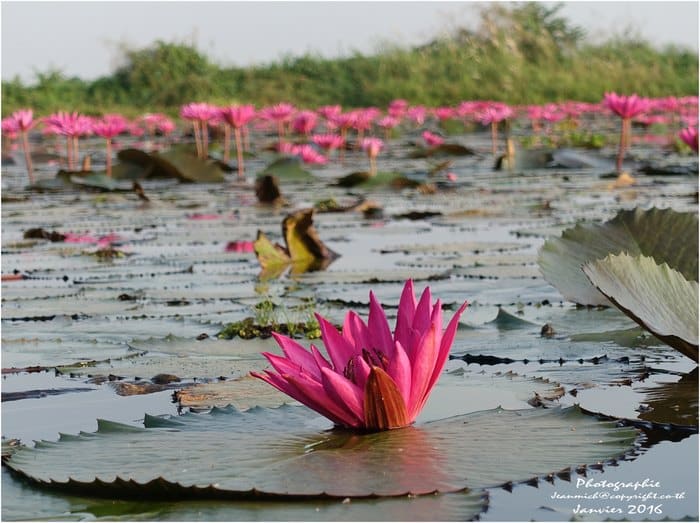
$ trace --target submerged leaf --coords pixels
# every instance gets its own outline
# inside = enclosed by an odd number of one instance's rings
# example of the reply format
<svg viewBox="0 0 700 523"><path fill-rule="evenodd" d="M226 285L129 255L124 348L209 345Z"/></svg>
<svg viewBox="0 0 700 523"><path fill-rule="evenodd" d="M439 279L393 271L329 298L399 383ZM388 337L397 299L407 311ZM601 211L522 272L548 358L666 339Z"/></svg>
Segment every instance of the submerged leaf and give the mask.
<svg viewBox="0 0 700 523"><path fill-rule="evenodd" d="M610 305L610 301L591 284L580 269L584 263L622 252L626 252L633 256L639 255L650 256L658 263L666 263L689 280L698 281L698 219L696 214L676 212L670 209L652 209L647 211L639 209L619 212L615 218L602 224L578 224L573 228L565 230L560 238L552 238L546 241L539 254L538 262L544 278L557 289L566 299L584 305Z"/></svg>
<svg viewBox="0 0 700 523"><path fill-rule="evenodd" d="M688 281L677 271L672 269L665 263L658 265L653 258L645 256L633 257L624 253L619 255L610 255L603 259L587 263L583 267L583 271L593 285L626 315L651 332L658 338L697 362L698 358L698 281Z"/></svg>

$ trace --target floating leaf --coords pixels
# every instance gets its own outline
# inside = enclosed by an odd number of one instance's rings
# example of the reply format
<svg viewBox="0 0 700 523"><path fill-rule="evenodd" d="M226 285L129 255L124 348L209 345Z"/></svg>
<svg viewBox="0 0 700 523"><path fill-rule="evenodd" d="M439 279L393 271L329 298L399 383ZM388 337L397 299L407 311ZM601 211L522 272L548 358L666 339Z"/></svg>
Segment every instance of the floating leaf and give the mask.
<svg viewBox="0 0 700 523"><path fill-rule="evenodd" d="M686 280L681 273L671 268L665 263L658 265L653 258L645 256L633 257L625 253L618 255L610 255L603 259L587 263L583 267L583 271L593 285L617 307L637 323L651 332L658 338L697 362L698 358L698 282Z"/></svg>
<svg viewBox="0 0 700 523"><path fill-rule="evenodd" d="M224 178L224 173L219 162L210 159L205 160L197 157L186 148L173 147L169 150L161 153L149 153L136 149L126 149L119 152L118 157L122 163L129 166L120 167L118 163L113 172L113 177L131 179L145 177L155 177L176 178L184 181L206 183L222 182Z"/></svg>
<svg viewBox="0 0 700 523"><path fill-rule="evenodd" d="M302 163L300 159L296 157L282 157L267 165L257 176L263 176L267 175L277 177L281 180L288 181L308 181L314 179L313 175L302 167Z"/></svg>
<svg viewBox="0 0 700 523"><path fill-rule="evenodd" d="M563 231L561 238L548 239L540 251L538 262L545 279L555 287L567 299L583 305L610 305L610 301L591 284L580 269L584 263L622 252L635 256L640 254L653 257L657 263L666 263L672 268L677 270L688 280L698 281L698 219L696 214L679 212L669 209L660 210L655 208L647 211L638 208L630 211L620 211L615 218L602 224L578 224L574 228Z"/></svg>
<svg viewBox="0 0 700 523"><path fill-rule="evenodd" d="M355 499L342 502L337 498L277 503L253 498L239 501L193 500L185 493L179 500L159 501L149 501L91 498L82 493L70 496L38 491L30 485L17 480L3 466L2 473L3 497L2 512L4 521L26 520L29 506L34 520L57 521L67 520L156 521L376 521L473 521L488 508L488 496L484 491L462 492L452 494L411 497ZM197 491L193 487L192 492L197 496Z"/></svg>
<svg viewBox="0 0 700 523"><path fill-rule="evenodd" d="M242 414L232 409L213 409L210 414L188 414L178 417L145 417L145 429L99 419L97 433L61 437L57 443L38 442L35 448L21 448L6 463L11 469L43 486L64 489L78 489L82 493L136 497L196 495L222 498L260 496L323 496L346 497L391 496L459 491L522 481L573 466L598 463L620 457L633 448L637 431L616 426L615 422L602 422L582 413L577 407L515 411L494 410L459 416L408 428L363 435L339 431L318 431L318 416L305 407L284 406L277 409L254 409ZM503 461L503 453L515 447L519 451ZM566 445L550 445L558 439L566 440Z"/></svg>

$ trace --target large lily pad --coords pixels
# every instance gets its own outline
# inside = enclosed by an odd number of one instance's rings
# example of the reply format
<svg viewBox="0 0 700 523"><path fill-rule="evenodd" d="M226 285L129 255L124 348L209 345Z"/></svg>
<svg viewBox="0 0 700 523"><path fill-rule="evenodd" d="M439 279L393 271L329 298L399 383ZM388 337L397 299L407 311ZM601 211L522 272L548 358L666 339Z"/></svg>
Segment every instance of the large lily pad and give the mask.
<svg viewBox="0 0 700 523"><path fill-rule="evenodd" d="M602 224L578 224L574 228L563 231L561 238L548 239L540 251L538 262L545 279L558 289L566 299L585 305L611 305L610 301L590 283L580 269L584 263L603 258L609 254L628 253L633 256L640 254L654 258L658 264L664 262L690 280L698 281L698 219L696 214L679 212L669 209L653 209L646 211L638 208L630 211L622 211L613 219Z"/></svg>
<svg viewBox="0 0 700 523"><path fill-rule="evenodd" d="M97 432L74 436L62 435L57 443L37 442L35 448L21 448L5 462L13 471L43 486L86 493L138 497L168 496L176 499L186 491L191 495L223 498L260 496L347 497L388 496L458 491L523 481L574 466L598 463L617 458L633 449L638 431L586 416L577 407L515 411L494 410L454 417L409 428L364 435L319 429L320 418L305 407L284 406L277 409L257 408L242 414L234 409L213 409L210 414L189 414L179 417L145 417L145 429L99 419ZM564 439L567 445L551 446L551 440ZM520 449L504 461L503 453L515 448Z"/></svg>
<svg viewBox="0 0 700 523"><path fill-rule="evenodd" d="M128 149L121 151L118 156L124 166L116 165L113 173L113 177L129 179L148 177L162 177L175 178L188 182L196 182L205 183L222 182L224 178L224 173L219 162L201 159L184 148L173 148L161 153L149 153L135 149Z"/></svg>
<svg viewBox="0 0 700 523"><path fill-rule="evenodd" d="M28 485L13 478L7 469L2 468L2 517L4 521L25 520L27 513L27 505L31 504L35 510L32 519L50 521L79 520L139 521L386 521L472 521L488 508L488 496L484 491L462 492L453 494L412 497L382 498L343 501L336 499L317 499L292 503L255 500L236 501L202 500L154 501L120 500L87 497L78 493L74 496L63 496L50 492L40 492Z"/></svg>
<svg viewBox="0 0 700 523"><path fill-rule="evenodd" d="M281 180L288 181L308 181L314 178L312 174L302 167L302 163L300 159L295 157L281 157L268 165L260 172L258 176L263 176L268 175L277 177Z"/></svg>
<svg viewBox="0 0 700 523"><path fill-rule="evenodd" d="M653 258L645 256L633 257L625 253L617 255L610 255L603 259L586 263L583 267L583 271L593 285L617 307L641 326L652 332L655 336L697 362L698 358L698 281L687 281L679 272L671 268L665 263L658 265Z"/></svg>

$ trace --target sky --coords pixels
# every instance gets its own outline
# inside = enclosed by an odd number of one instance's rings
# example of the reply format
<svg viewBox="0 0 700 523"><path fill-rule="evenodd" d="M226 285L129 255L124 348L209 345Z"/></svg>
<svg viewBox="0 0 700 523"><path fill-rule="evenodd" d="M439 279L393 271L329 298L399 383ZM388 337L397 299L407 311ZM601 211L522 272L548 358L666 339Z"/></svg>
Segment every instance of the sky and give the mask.
<svg viewBox="0 0 700 523"><path fill-rule="evenodd" d="M35 82L36 73L56 69L67 75L89 80L110 74L120 65L122 47L142 48L159 39L171 42L192 43L213 61L224 66L243 66L268 63L286 56L294 56L309 52L329 57L349 54L355 50L365 53L374 52L383 41L405 46L424 44L435 36L460 26L475 27L482 2L359 2L281 2L273 1L183 2L19 1L0 2L1 30L1 77L7 81L17 75L25 82ZM576 25L583 27L594 42L629 29L656 45L674 44L698 51L698 1L679 2L654 2L566 2L560 13Z"/></svg>

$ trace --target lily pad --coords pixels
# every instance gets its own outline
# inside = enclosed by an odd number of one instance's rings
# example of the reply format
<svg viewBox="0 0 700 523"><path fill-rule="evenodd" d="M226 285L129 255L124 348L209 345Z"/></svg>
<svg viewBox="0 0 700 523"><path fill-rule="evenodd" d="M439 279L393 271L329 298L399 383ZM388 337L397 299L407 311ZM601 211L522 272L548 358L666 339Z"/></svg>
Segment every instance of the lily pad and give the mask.
<svg viewBox="0 0 700 523"><path fill-rule="evenodd" d="M35 448L20 448L5 462L9 469L46 488L79 489L83 493L137 497L194 495L225 498L258 496L351 497L416 495L479 488L524 481L573 466L599 463L626 455L634 446L638 431L586 416L577 407L516 411L492 410L441 420L403 429L365 435L318 429L318 416L305 407L284 406L277 409L254 409L243 414L232 409L213 409L210 414L188 414L178 417L145 417L143 428L99 419L97 433L62 436L57 443L37 442ZM505 449L520 449L506 461L501 458ZM551 446L551 440L564 437L567 445ZM540 437L545 426L548 438Z"/></svg>
<svg viewBox="0 0 700 523"><path fill-rule="evenodd" d="M658 338L697 362L698 358L698 281L687 281L681 274L664 263L658 266L653 258L645 256L633 257L624 253L617 255L610 255L603 259L587 263L583 267L583 271L593 285L617 307L641 326L650 331Z"/></svg>
<svg viewBox="0 0 700 523"><path fill-rule="evenodd" d="M487 510L489 498L485 491L463 492L452 494L409 497L342 500L334 499L318 499L291 503L262 500L228 501L208 500L146 501L92 498L80 493L71 496L59 495L52 492L41 492L12 477L9 471L3 467L2 472L3 497L2 502L2 516L5 521L26 519L28 503L34 506L33 519L49 521L76 520L151 521L355 521L469 521L477 519L479 514Z"/></svg>
<svg viewBox="0 0 700 523"><path fill-rule="evenodd" d="M302 167L302 163L300 159L295 157L282 157L267 165L257 176L264 176L266 175L278 177L281 181L306 181L313 180L314 176L307 170Z"/></svg>
<svg viewBox="0 0 700 523"><path fill-rule="evenodd" d="M667 263L669 267L678 271L689 280L698 281L698 219L696 214L679 212L669 209L653 209L646 211L638 208L630 211L620 211L615 218L602 224L578 224L574 228L563 231L561 238L548 239L539 253L538 263L545 279L560 291L566 299L584 305L611 305L610 301L590 283L581 270L584 263L622 252L635 256L640 254L654 258L657 263Z"/></svg>

